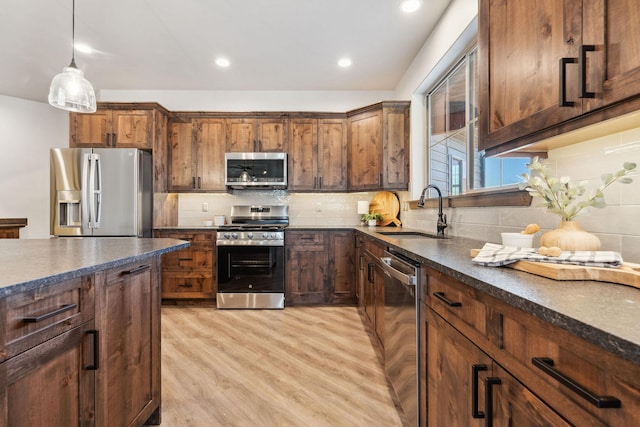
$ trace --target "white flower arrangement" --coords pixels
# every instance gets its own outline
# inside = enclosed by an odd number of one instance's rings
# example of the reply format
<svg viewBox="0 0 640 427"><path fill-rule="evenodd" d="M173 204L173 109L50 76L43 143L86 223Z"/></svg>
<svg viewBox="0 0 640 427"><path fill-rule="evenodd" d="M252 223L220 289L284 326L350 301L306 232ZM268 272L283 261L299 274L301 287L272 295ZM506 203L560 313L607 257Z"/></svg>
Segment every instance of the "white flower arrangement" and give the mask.
<svg viewBox="0 0 640 427"><path fill-rule="evenodd" d="M544 199L540 206L545 206L549 212L560 215L563 221L572 221L577 214L587 207L602 208L606 207L603 192L606 188L617 181L623 184L631 183L632 179L626 176L638 166L632 162L625 162L622 168L614 174L608 173L601 176L603 184L587 193L585 182L572 183L569 177L564 176L559 178L549 176L549 168L539 161L538 157L534 157L531 163L526 165L531 174L522 173L523 182L519 184L519 189L528 191L531 196ZM585 196L584 200L579 201L578 198Z"/></svg>

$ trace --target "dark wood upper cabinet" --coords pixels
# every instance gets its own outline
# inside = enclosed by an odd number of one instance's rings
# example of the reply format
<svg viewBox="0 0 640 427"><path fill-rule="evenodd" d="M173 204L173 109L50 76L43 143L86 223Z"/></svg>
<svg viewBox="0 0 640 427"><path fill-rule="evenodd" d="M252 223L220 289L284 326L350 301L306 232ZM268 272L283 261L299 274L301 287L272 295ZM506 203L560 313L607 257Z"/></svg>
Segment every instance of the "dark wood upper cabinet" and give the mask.
<svg viewBox="0 0 640 427"><path fill-rule="evenodd" d="M404 101L386 101L360 109L348 112L349 148L349 174L348 189L357 191L366 190L394 189L403 190L408 189L409 173L409 112L410 102Z"/></svg>
<svg viewBox="0 0 640 427"><path fill-rule="evenodd" d="M524 0L480 0L479 17L479 127L479 147L491 155L518 149L522 150L541 140L640 109L640 9L635 0L548 0L532 2ZM534 144L532 150L538 149Z"/></svg>
<svg viewBox="0 0 640 427"><path fill-rule="evenodd" d="M346 191L347 185L346 167L347 163L347 143L346 118L291 118L289 125L289 154L288 158L289 168L289 190L296 191Z"/></svg>

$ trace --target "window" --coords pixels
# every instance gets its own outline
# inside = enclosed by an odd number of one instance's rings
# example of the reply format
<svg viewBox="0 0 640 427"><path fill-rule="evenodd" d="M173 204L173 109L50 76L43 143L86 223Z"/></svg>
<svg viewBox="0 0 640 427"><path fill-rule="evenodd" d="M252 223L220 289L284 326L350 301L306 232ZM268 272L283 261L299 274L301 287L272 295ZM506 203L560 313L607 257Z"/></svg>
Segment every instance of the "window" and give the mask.
<svg viewBox="0 0 640 427"><path fill-rule="evenodd" d="M445 196L463 195L473 190L505 186L518 183L520 174L527 172L526 165L529 161L529 157L487 158L484 151L478 151L478 112L477 101L478 97L477 80L478 71L477 60L477 48L473 47L463 57L439 83L427 94L428 134L428 159L429 183L437 185Z"/></svg>

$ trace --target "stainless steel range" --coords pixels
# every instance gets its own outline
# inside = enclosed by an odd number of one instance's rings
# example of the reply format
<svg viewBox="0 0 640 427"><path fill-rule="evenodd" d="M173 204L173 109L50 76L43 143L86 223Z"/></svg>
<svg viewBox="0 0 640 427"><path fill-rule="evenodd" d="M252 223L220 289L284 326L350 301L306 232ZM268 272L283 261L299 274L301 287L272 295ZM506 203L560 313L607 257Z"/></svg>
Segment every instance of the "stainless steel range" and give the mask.
<svg viewBox="0 0 640 427"><path fill-rule="evenodd" d="M218 275L217 308L222 309L284 309L284 229L289 223L288 206L284 205L268 206L240 205L232 207L229 225L219 226L217 234L217 271Z"/></svg>

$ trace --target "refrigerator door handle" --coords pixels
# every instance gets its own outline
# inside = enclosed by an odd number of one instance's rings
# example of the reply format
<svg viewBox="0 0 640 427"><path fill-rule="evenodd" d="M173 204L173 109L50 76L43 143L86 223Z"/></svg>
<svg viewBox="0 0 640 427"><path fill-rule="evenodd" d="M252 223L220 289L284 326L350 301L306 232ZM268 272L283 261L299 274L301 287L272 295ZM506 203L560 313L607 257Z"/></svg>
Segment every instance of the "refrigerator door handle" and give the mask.
<svg viewBox="0 0 640 427"><path fill-rule="evenodd" d="M95 199L95 205L97 209L97 213L95 217L94 228L100 228L101 219L102 213L102 177L101 162L100 155L94 154L96 156L95 163L95 168L97 175L97 188L94 189Z"/></svg>
<svg viewBox="0 0 640 427"><path fill-rule="evenodd" d="M91 196L90 181L91 159L91 153L87 153L83 155L82 164L82 174L81 183L82 181L81 190L82 190L81 197L81 221L85 220L88 228L92 228L92 220L91 213L89 209L90 200Z"/></svg>
<svg viewBox="0 0 640 427"><path fill-rule="evenodd" d="M95 194L96 186L96 164L98 156L97 154L90 154L89 157L90 161L89 176L89 213L90 217L89 222L89 228L95 228L96 222L96 192Z"/></svg>

